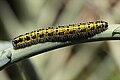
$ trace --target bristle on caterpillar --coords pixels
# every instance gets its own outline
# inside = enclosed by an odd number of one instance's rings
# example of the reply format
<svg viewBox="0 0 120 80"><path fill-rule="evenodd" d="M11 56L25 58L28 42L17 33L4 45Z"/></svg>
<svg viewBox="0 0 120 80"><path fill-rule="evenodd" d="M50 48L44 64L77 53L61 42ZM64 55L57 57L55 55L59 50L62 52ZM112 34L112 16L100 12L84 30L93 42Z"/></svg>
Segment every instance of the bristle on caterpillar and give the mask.
<svg viewBox="0 0 120 80"><path fill-rule="evenodd" d="M104 31L108 28L108 23L104 21L95 21L97 22L93 22L81 23L73 24L62 26L58 26L45 28L30 32L31 33L27 33L23 35L21 35L17 37L12 40L13 48L16 49L24 48L38 43L51 42L62 42L71 41L77 39L84 39L89 38L95 35Z"/></svg>

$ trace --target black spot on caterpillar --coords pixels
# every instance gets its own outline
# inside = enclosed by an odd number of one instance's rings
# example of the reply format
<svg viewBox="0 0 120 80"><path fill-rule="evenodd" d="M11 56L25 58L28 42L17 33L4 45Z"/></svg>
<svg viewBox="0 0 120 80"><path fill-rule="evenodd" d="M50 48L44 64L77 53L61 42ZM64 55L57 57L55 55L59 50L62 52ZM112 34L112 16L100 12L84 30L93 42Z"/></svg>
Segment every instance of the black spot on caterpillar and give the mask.
<svg viewBox="0 0 120 80"><path fill-rule="evenodd" d="M13 47L14 49L18 49L30 46L38 43L51 42L62 42L71 41L77 39L84 39L89 38L95 35L104 31L108 28L108 23L104 21L95 21L97 22L93 22L81 23L73 24L62 26L58 26L45 28L30 32L31 33L27 33L23 35L21 35L17 37L12 40Z"/></svg>

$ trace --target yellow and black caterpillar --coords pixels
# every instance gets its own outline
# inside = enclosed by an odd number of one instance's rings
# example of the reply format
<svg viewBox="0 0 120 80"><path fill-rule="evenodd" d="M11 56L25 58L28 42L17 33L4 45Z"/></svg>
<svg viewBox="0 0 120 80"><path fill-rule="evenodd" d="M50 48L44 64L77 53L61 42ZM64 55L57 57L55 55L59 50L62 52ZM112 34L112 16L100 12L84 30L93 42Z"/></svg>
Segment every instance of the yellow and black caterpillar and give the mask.
<svg viewBox="0 0 120 80"><path fill-rule="evenodd" d="M38 43L49 42L62 42L71 41L77 39L82 39L89 38L95 35L104 31L108 28L108 23L104 21L95 21L97 22L93 22L81 23L73 24L62 26L51 27L45 28L30 32L31 33L27 33L23 35L21 35L13 39L12 42L14 49L24 48L25 47L33 45Z"/></svg>

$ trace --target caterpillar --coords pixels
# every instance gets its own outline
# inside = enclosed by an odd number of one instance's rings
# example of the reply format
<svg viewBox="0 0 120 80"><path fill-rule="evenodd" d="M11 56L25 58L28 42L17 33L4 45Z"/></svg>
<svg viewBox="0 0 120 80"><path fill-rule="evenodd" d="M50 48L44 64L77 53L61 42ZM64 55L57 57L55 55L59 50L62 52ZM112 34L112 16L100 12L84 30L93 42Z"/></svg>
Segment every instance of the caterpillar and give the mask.
<svg viewBox="0 0 120 80"><path fill-rule="evenodd" d="M62 26L63 25L59 26L53 26L45 28L39 29L35 31L33 31L29 33L23 34L25 35L21 35L17 37L16 37L12 40L13 48L16 49L24 48L38 43L51 42L62 42L71 41L77 39L84 39L89 38L95 35L104 31L108 28L108 23L104 21L97 21L95 22L79 23L66 25Z"/></svg>

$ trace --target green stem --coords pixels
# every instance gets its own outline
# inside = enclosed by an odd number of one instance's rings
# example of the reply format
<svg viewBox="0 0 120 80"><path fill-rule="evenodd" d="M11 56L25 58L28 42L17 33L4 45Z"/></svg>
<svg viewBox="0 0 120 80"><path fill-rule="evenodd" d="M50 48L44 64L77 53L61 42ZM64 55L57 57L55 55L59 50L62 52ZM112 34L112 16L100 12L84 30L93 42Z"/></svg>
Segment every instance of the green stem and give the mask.
<svg viewBox="0 0 120 80"><path fill-rule="evenodd" d="M72 45L81 43L90 42L96 41L111 40L120 40L120 25L118 24L114 24L112 25L113 24L109 25L108 29L102 33L95 35L95 36L88 39L81 40L79 39L76 40L71 42L49 42L37 44L30 47L25 48L16 50L12 49L14 48L12 47L1 52L0 53L1 57L0 55L0 70L1 70L10 65L24 59L31 57L35 55L40 54L44 52L45 52L55 49L63 47Z"/></svg>

